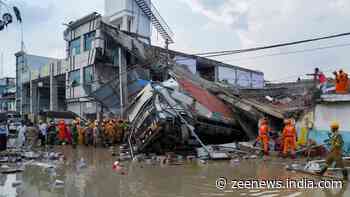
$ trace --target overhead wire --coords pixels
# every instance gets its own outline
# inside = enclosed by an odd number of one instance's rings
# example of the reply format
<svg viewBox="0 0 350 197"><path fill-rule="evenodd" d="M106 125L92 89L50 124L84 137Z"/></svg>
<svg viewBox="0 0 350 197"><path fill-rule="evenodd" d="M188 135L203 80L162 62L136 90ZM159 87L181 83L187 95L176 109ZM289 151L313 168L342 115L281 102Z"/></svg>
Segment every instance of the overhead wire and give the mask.
<svg viewBox="0 0 350 197"><path fill-rule="evenodd" d="M347 32L345 33L338 34L326 36L315 38L302 40L298 41L281 43L277 44L269 45L260 47L256 47L244 49L234 50L228 50L224 51L210 52L201 53L193 54L191 55L207 57L214 57L230 55L238 53L242 53L256 51L282 47L296 45L304 43L313 42L321 40L323 40L335 38L347 36L350 36L350 32Z"/></svg>
<svg viewBox="0 0 350 197"><path fill-rule="evenodd" d="M299 50L284 52L268 54L263 55L255 56L245 58L227 59L223 59L219 61L227 61L229 62L234 61L238 61L251 60L258 59L266 57L280 56L294 54L309 52L311 52L321 50L336 48L346 47L350 47L350 43L346 43L348 44L344 44L332 45L323 47L311 48Z"/></svg>

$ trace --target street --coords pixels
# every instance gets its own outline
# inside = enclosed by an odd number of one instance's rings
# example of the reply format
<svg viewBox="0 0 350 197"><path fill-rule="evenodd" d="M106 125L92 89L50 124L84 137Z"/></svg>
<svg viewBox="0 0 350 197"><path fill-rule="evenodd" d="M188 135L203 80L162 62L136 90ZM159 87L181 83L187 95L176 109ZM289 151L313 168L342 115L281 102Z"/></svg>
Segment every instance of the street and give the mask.
<svg viewBox="0 0 350 197"><path fill-rule="evenodd" d="M293 161L273 158L243 159L234 163L230 161L209 161L209 163L201 163L200 160L184 161L184 165L162 165L156 161L151 162L147 161L142 162L132 161L122 162L123 168L120 172L112 171L112 164L117 157L112 157L109 149L86 147L80 147L74 150L69 146L57 147L57 151L61 152L65 156L65 161L57 161L57 169L49 169L42 165L30 165L26 166L25 171L21 174L2 175L1 179L4 184L0 186L1 196L48 197L72 196L79 197L122 196L134 197L160 196L164 197L187 196L265 196L273 197L274 196L307 197L314 196L328 196L332 193L336 196L346 196L350 194L350 187L345 184L343 189L276 189L232 189L233 185L229 183L224 190L217 189L215 183L218 178L223 177L234 180L277 180L313 178L304 174L284 170L285 165ZM21 181L23 183L15 189L12 184L17 181ZM62 185L53 183L58 180L63 181ZM82 158L87 163L81 165Z"/></svg>

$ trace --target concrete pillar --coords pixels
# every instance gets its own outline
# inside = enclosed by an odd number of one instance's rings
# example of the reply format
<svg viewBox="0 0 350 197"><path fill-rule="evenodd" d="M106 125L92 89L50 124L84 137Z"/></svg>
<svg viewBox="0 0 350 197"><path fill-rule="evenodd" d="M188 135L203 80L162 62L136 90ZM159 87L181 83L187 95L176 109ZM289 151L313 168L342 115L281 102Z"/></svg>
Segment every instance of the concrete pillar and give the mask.
<svg viewBox="0 0 350 197"><path fill-rule="evenodd" d="M120 100L120 106L121 112L120 116L123 118L126 118L126 114L124 112L125 109L128 105L128 99L127 80L127 69L126 60L123 52L121 48L120 47L118 51L119 55L119 76Z"/></svg>
<svg viewBox="0 0 350 197"><path fill-rule="evenodd" d="M50 107L50 111L58 111L58 84L57 80L54 76L54 64L51 64L50 67Z"/></svg>
<svg viewBox="0 0 350 197"><path fill-rule="evenodd" d="M38 96L39 98L38 89L38 84L33 82L31 79L30 84L30 96L31 94L30 103L30 112L33 116L34 115L38 112Z"/></svg>

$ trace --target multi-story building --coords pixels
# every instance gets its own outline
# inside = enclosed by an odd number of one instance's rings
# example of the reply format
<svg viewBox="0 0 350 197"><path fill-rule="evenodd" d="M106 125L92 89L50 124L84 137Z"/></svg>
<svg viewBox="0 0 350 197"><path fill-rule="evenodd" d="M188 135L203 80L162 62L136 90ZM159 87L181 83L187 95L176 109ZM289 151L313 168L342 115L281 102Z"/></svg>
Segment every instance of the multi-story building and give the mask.
<svg viewBox="0 0 350 197"><path fill-rule="evenodd" d="M15 97L16 91L15 78L4 77L6 78L0 78L0 112L16 111L16 107L15 104L16 102Z"/></svg>
<svg viewBox="0 0 350 197"><path fill-rule="evenodd" d="M36 115L43 111L61 111L66 110L65 103L65 61L57 59L28 54L22 51L15 54L16 58L16 111L23 115Z"/></svg>
<svg viewBox="0 0 350 197"><path fill-rule="evenodd" d="M249 88L258 88L264 86L264 76L262 72L252 70L226 64L217 61L150 45L152 17L145 12L147 6L154 7L149 0L122 0L118 1L106 0L106 15L102 16L95 12L75 21L68 23L67 28L64 32L64 39L66 43L66 57L64 61L55 59L30 55L20 52L16 54L17 60L17 110L23 114L28 113L35 114L41 111L55 111L68 110L86 118L95 118L99 112L103 111L107 113L122 114L132 96L142 87L137 79L136 75L142 75L143 84L149 80L158 80L157 73L152 73L151 69L142 67L142 72L138 70L136 74L129 74L133 67L147 64L149 65L175 63L186 65L190 71L209 80L216 81L224 80L234 85Z"/></svg>

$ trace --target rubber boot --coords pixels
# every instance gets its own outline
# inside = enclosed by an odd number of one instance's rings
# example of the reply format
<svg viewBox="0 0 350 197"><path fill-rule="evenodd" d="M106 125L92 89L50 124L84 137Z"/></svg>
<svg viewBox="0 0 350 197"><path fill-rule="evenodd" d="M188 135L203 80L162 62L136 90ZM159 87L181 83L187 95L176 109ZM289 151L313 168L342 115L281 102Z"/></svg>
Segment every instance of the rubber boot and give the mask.
<svg viewBox="0 0 350 197"><path fill-rule="evenodd" d="M348 177L348 171L345 169L343 169L342 172L343 176L343 180L348 181L349 180Z"/></svg>

